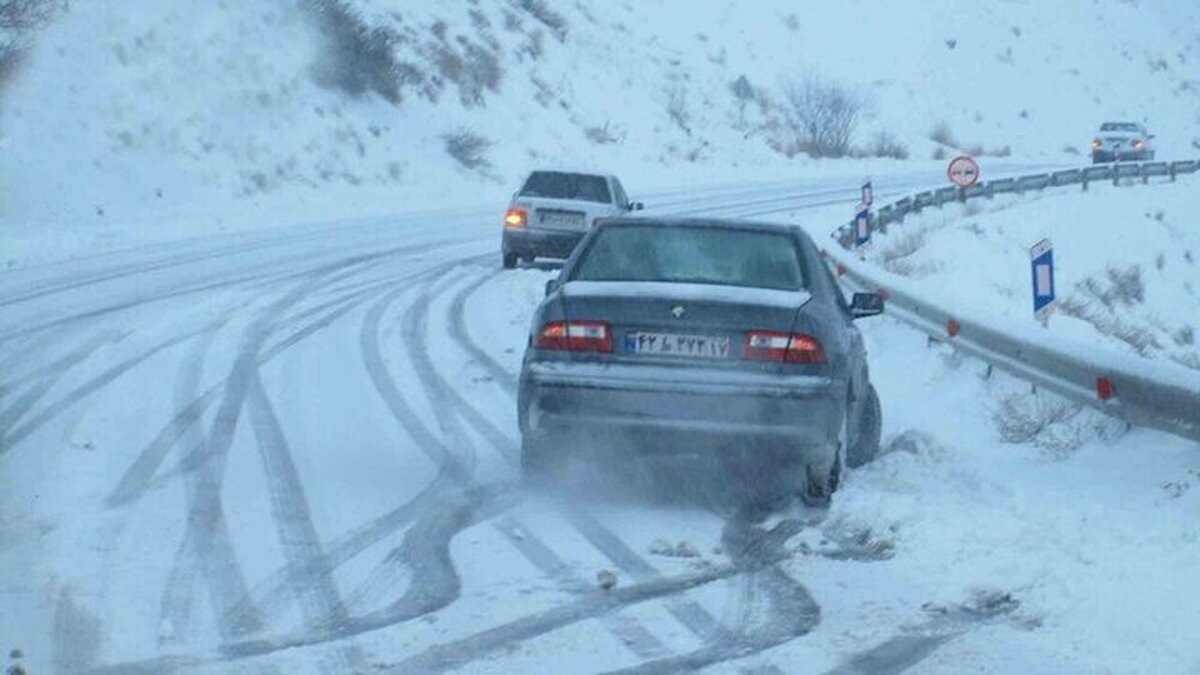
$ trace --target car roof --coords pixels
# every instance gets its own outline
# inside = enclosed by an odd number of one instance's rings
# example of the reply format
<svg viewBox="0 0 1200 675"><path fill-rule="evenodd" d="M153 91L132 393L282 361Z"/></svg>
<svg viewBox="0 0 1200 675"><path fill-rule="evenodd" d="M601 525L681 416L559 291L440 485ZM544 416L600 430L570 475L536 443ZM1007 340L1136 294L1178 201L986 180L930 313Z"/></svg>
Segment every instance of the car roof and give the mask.
<svg viewBox="0 0 1200 675"><path fill-rule="evenodd" d="M708 227L720 229L739 229L751 231L786 233L798 233L807 236L798 226L784 223L722 218L653 216L625 216L606 219L597 227L606 228L633 225L648 225L666 227Z"/></svg>

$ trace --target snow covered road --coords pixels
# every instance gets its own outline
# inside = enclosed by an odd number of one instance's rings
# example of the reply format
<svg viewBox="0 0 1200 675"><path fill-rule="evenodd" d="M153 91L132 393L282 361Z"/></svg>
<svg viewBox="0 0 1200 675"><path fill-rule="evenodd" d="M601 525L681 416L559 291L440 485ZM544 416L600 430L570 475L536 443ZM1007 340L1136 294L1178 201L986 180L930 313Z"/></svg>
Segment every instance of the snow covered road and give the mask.
<svg viewBox="0 0 1200 675"><path fill-rule="evenodd" d="M893 672L913 665L933 673L974 669L1172 671L1200 667L1189 641L1200 620L1176 595L1200 592L1200 463L1194 444L1140 429L1128 432L1084 411L1052 430L1080 442L1000 444L993 419L999 400L1028 388L958 357L889 319L864 323L891 453L852 475L828 513L793 510L759 522L724 500L717 475L618 476L535 492L518 486L515 380L531 313L552 270L499 271L497 212L448 211L165 245L17 271L0 278L0 649L20 648L29 671L92 672L668 672L704 668L720 672ZM814 219L814 232L844 219L858 186L832 180L681 191L647 198L657 212ZM937 181L936 175L908 174L875 179L880 200ZM615 588L600 589L599 573L615 574Z"/></svg>

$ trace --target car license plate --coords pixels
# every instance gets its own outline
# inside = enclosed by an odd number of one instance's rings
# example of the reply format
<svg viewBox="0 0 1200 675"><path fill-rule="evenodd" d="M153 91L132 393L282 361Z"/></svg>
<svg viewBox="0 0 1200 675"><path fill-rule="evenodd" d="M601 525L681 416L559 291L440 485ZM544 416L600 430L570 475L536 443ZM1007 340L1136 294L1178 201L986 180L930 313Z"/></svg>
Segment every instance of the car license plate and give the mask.
<svg viewBox="0 0 1200 675"><path fill-rule="evenodd" d="M561 212L545 211L540 213L540 224L546 227L562 229L582 229L584 224L584 217L579 214Z"/></svg>
<svg viewBox="0 0 1200 675"><path fill-rule="evenodd" d="M625 345L627 352L651 355L663 355L698 358L721 359L728 358L730 351L730 338L726 336L712 336L641 332L626 333Z"/></svg>

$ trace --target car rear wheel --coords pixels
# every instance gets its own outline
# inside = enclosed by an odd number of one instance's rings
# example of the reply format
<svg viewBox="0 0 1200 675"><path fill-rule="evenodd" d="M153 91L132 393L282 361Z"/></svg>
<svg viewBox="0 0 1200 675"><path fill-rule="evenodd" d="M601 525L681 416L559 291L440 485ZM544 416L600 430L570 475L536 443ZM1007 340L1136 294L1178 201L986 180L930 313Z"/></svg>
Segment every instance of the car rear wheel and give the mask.
<svg viewBox="0 0 1200 675"><path fill-rule="evenodd" d="M811 463L806 466L806 481L799 494L801 501L807 506L814 508L826 508L830 505L833 493L839 488L842 471L842 451L839 446L832 463Z"/></svg>
<svg viewBox="0 0 1200 675"><path fill-rule="evenodd" d="M866 464L877 456L880 448L882 415L880 402L876 391L873 386L868 385L866 396L857 425L857 432L853 438L853 442L848 445L845 460L846 465L851 468L857 468Z"/></svg>
<svg viewBox="0 0 1200 675"><path fill-rule="evenodd" d="M516 267L518 260L518 256L514 253L504 252L502 258L502 264L505 269L512 269Z"/></svg>

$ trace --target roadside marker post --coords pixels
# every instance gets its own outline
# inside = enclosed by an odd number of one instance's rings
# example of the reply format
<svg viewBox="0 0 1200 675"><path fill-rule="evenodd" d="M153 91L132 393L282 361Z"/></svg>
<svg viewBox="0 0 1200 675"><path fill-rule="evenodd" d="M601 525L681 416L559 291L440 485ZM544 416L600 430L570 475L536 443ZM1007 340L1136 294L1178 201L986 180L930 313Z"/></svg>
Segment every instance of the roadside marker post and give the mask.
<svg viewBox="0 0 1200 675"><path fill-rule="evenodd" d="M861 201L855 208L854 228L855 232L855 248L860 249L868 245L871 237L870 226L870 208L873 202L873 188L870 179L865 179L860 189Z"/></svg>
<svg viewBox="0 0 1200 675"><path fill-rule="evenodd" d="M869 206L860 203L856 208L855 221L855 245L856 249L861 249L869 244L870 240L870 221Z"/></svg>
<svg viewBox="0 0 1200 675"><path fill-rule="evenodd" d="M1056 298L1055 293L1053 247L1050 239L1043 239L1030 248L1032 292L1033 309L1035 317L1046 327L1049 314L1052 310Z"/></svg>

